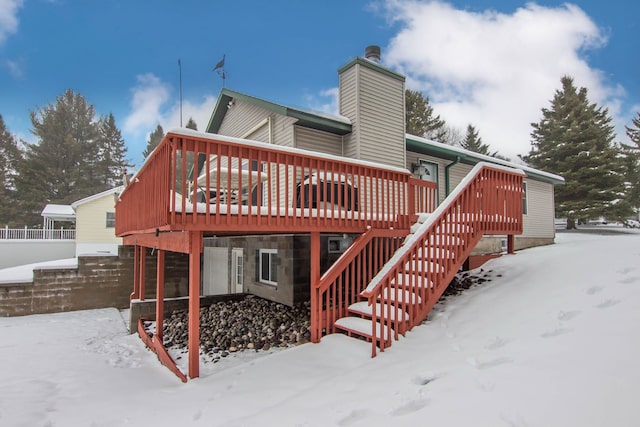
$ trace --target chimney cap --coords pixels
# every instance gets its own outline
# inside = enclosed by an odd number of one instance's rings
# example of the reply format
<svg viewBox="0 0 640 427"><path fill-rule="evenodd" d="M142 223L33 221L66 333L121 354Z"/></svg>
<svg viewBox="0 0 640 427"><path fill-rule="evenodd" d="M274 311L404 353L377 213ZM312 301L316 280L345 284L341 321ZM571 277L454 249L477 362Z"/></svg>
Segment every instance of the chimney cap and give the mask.
<svg viewBox="0 0 640 427"><path fill-rule="evenodd" d="M380 62L381 52L381 50L379 46L375 45L370 45L365 48L365 58L373 62L378 63Z"/></svg>

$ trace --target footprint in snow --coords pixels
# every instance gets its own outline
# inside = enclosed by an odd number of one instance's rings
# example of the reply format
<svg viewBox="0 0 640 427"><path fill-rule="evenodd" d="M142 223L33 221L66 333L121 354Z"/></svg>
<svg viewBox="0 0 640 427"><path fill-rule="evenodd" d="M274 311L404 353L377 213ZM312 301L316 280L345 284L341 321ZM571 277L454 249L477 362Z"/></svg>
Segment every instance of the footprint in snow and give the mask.
<svg viewBox="0 0 640 427"><path fill-rule="evenodd" d="M633 271L634 269L635 268L628 267L617 271L617 273L622 274L624 275L629 273Z"/></svg>
<svg viewBox="0 0 640 427"><path fill-rule="evenodd" d="M349 414L338 421L338 425L343 427L348 426L363 419L368 415L368 410L359 409L357 410L352 410Z"/></svg>
<svg viewBox="0 0 640 427"><path fill-rule="evenodd" d="M505 364L511 363L514 361L510 358L506 357L502 357L484 361L479 361L475 358L471 358L467 360L469 364L479 370L483 370L488 369L499 366Z"/></svg>
<svg viewBox="0 0 640 427"><path fill-rule="evenodd" d="M598 308L608 308L616 305L621 302L619 301L621 300L610 299L608 299L595 306Z"/></svg>
<svg viewBox="0 0 640 427"><path fill-rule="evenodd" d="M571 331L571 329L569 328L564 328L560 327L555 329L554 330L542 333L540 336L544 338L548 338L557 336L565 334Z"/></svg>
<svg viewBox="0 0 640 427"><path fill-rule="evenodd" d="M640 278L639 278L635 276L627 276L622 279L618 281L618 283L625 284L629 284L634 283L640 281Z"/></svg>
<svg viewBox="0 0 640 427"><path fill-rule="evenodd" d="M511 340L500 338L502 337L495 337L487 346L486 344L486 349L491 350L495 350L503 347L511 342Z"/></svg>
<svg viewBox="0 0 640 427"><path fill-rule="evenodd" d="M427 406L429 400L425 399L421 399L417 400L413 400L395 409L391 413L391 415L396 416L401 416L410 414L418 411Z"/></svg>
<svg viewBox="0 0 640 427"><path fill-rule="evenodd" d="M602 291L603 289L602 287L598 286L594 286L589 288L585 291L588 295L593 295Z"/></svg>
<svg viewBox="0 0 640 427"><path fill-rule="evenodd" d="M580 314L580 311L576 310L572 311L568 311L568 312L561 311L558 315L558 319L562 321L566 321L570 320L574 318Z"/></svg>
<svg viewBox="0 0 640 427"><path fill-rule="evenodd" d="M413 378L412 381L413 384L421 386L425 386L439 377L439 375L432 373L424 375L419 375Z"/></svg>

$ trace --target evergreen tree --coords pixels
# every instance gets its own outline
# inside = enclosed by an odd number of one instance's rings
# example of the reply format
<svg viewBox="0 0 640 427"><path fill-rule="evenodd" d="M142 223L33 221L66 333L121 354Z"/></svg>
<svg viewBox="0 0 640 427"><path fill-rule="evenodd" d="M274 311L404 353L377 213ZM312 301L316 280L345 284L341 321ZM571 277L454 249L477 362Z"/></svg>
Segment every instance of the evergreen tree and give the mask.
<svg viewBox="0 0 640 427"><path fill-rule="evenodd" d="M608 110L588 101L586 88L575 89L572 78L566 76L561 79L562 89L556 91L550 108L542 108L542 119L537 123L532 123L532 148L524 160L534 167L560 175L565 178L566 184L555 188L556 216L568 218L568 228L572 227L575 220L586 220L602 216L612 218L625 215L618 203L624 196L623 181L621 173L621 161L616 148L612 143L615 136Z"/></svg>
<svg viewBox="0 0 640 427"><path fill-rule="evenodd" d="M2 183L0 190L0 225L4 226L7 225L12 227L18 225L17 220L19 216L16 204L16 191L15 182L19 163L22 159L22 153L18 146L15 138L7 129L1 114L0 117L0 180Z"/></svg>
<svg viewBox="0 0 640 427"><path fill-rule="evenodd" d="M146 147L142 154L145 160L151 153L161 142L164 136L164 131L161 125L158 124L156 128L149 136Z"/></svg>
<svg viewBox="0 0 640 427"><path fill-rule="evenodd" d="M68 89L64 94L56 98L55 106L51 104L31 112L32 132L39 140L37 144L27 144L24 161L21 165L16 183L26 224L31 226L41 223L40 212L46 203L58 203L67 204L106 189L106 185L101 181L99 167L100 151L98 142L98 128L95 119L95 108L88 104L83 96Z"/></svg>
<svg viewBox="0 0 640 427"><path fill-rule="evenodd" d="M627 195L626 200L636 213L640 210L640 112L632 121L633 127L626 126L626 133L632 144L628 144L620 143L621 150L624 160L625 181L627 188Z"/></svg>
<svg viewBox="0 0 640 427"><path fill-rule="evenodd" d="M461 147L467 150L475 152L481 154L486 155L490 155L489 150L489 145L482 142L482 138L480 137L478 132L473 125L469 124L467 127L465 138L461 142Z"/></svg>
<svg viewBox="0 0 640 427"><path fill-rule="evenodd" d="M99 166L101 183L111 188L121 184L123 175L131 165L126 158L127 150L121 131L117 128L113 114L110 113L108 116L101 118L98 124L98 128L99 136L98 140L99 146Z"/></svg>
<svg viewBox="0 0 640 427"><path fill-rule="evenodd" d="M407 89L405 92L406 122L406 133L413 135L443 142L447 136L447 130L445 121L441 119L439 115L435 115L433 108L429 103L429 99L424 97L421 92Z"/></svg>
<svg viewBox="0 0 640 427"><path fill-rule="evenodd" d="M186 128L191 129L197 131L197 125L193 118L191 117L190 117L186 125Z"/></svg>

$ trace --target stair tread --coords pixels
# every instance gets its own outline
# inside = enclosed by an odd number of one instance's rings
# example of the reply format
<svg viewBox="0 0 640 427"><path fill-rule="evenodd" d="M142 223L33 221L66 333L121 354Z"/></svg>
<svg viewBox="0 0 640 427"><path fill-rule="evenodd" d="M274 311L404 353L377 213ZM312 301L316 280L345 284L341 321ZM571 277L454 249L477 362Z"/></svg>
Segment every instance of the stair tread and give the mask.
<svg viewBox="0 0 640 427"><path fill-rule="evenodd" d="M421 272L429 272L440 273L444 271L444 267L438 263L433 261L427 260L426 261L420 260L414 260L408 261L405 265L405 270L408 272L412 271Z"/></svg>
<svg viewBox="0 0 640 427"><path fill-rule="evenodd" d="M369 305L367 301L361 301L350 305L348 309L351 313L363 315L371 317L373 315L374 305L377 317L380 317L380 314L388 310L383 310L382 304L378 303ZM407 312L399 308L393 307L391 305L389 312L390 316L390 320L405 320L409 317Z"/></svg>
<svg viewBox="0 0 640 427"><path fill-rule="evenodd" d="M372 330L372 320L358 317L344 317L336 320L335 327L354 332L365 337L372 338L371 334ZM376 321L378 336L382 336L383 340L387 341L389 336L387 327L383 327L383 325Z"/></svg>
<svg viewBox="0 0 640 427"><path fill-rule="evenodd" d="M396 279L392 279L391 284L393 286L398 286L410 288L416 288L414 287L423 288L429 288L433 287L433 282L427 278L421 275L415 275L407 273L399 274Z"/></svg>
<svg viewBox="0 0 640 427"><path fill-rule="evenodd" d="M405 289L389 288L385 288L383 292L383 299L387 299L395 302L414 303L421 304L422 300L420 296L409 290ZM403 294L399 297L398 293Z"/></svg>

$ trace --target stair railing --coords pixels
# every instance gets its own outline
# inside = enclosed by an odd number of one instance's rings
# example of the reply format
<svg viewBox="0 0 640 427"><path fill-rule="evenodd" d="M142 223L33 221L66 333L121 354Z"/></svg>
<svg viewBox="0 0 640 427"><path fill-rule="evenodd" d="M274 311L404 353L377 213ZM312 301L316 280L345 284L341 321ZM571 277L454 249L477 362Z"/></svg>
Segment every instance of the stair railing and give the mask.
<svg viewBox="0 0 640 427"><path fill-rule="evenodd" d="M334 327L335 322L338 318L346 316L349 305L360 300L360 294L375 275L391 257L402 243L403 239L406 235L406 230L382 229L376 229L370 228L356 239L340 257L321 277L316 286L312 286L311 307L311 338L312 342L318 342L323 335L335 332Z"/></svg>
<svg viewBox="0 0 640 427"><path fill-rule="evenodd" d="M398 340L398 332L403 333L423 321L480 239L486 234L522 234L522 191L524 171L482 162L477 165L435 211L406 240L361 294L368 299L368 305L379 303L381 310L373 310L372 321L372 357L376 355L378 345L382 352L392 342L381 338L385 336ZM402 315L389 316L393 309L399 311Z"/></svg>

